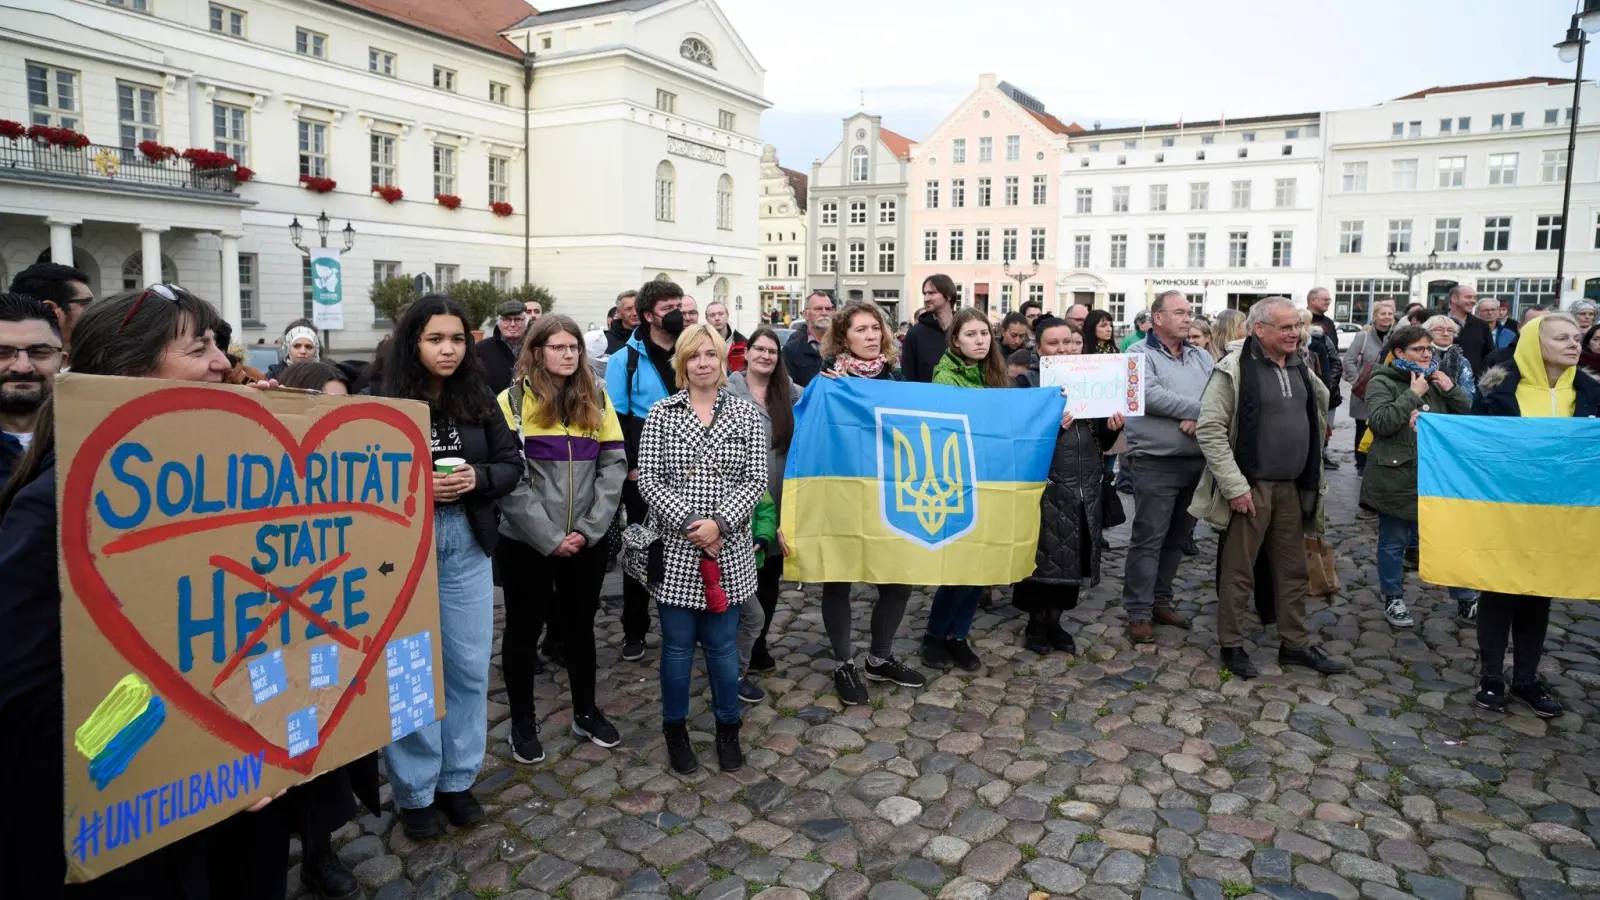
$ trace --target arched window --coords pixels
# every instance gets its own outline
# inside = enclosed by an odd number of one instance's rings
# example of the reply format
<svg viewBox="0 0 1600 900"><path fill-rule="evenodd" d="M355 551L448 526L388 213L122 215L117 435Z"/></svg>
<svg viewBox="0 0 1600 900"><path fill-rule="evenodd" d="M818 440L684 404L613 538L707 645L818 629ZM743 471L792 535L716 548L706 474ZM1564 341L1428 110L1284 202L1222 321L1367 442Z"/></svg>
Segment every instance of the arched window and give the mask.
<svg viewBox="0 0 1600 900"><path fill-rule="evenodd" d="M864 147L858 146L853 149L851 155L851 183L864 183L868 181L868 150Z"/></svg>
<svg viewBox="0 0 1600 900"><path fill-rule="evenodd" d="M717 224L718 229L731 230L733 226L733 183L731 178L728 174L724 174L719 177L717 184L716 210Z"/></svg>
<svg viewBox="0 0 1600 900"><path fill-rule="evenodd" d="M728 279L720 277L714 282L713 295L713 302L720 302L726 307L728 303L729 293L729 284Z"/></svg>
<svg viewBox="0 0 1600 900"><path fill-rule="evenodd" d="M675 220L675 169L669 161L662 161L657 165L655 180L655 213L657 221L670 222Z"/></svg>
<svg viewBox="0 0 1600 900"><path fill-rule="evenodd" d="M127 258L122 268L122 286L125 291L149 286L143 283L143 264L141 251L136 251ZM161 279L162 283L178 284L177 269L169 257L163 255L161 259Z"/></svg>
<svg viewBox="0 0 1600 900"><path fill-rule="evenodd" d="M703 41L694 37L689 37L684 39L680 46L680 55L686 59L708 67L715 68L714 56L709 46Z"/></svg>

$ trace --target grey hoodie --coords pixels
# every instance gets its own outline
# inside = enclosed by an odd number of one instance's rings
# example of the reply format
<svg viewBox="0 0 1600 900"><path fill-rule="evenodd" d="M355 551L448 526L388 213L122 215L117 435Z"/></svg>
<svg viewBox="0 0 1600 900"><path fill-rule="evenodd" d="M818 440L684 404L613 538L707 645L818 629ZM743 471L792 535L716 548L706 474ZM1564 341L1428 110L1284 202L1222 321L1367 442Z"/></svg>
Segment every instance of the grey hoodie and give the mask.
<svg viewBox="0 0 1600 900"><path fill-rule="evenodd" d="M1202 457L1202 452L1196 440L1180 432L1179 423L1184 420L1197 421L1200 413L1200 400L1214 364L1211 354L1186 342L1182 345L1180 357L1173 357L1152 330L1149 337L1130 346L1128 352L1145 356L1145 415L1127 418L1125 431L1129 456L1169 458Z"/></svg>

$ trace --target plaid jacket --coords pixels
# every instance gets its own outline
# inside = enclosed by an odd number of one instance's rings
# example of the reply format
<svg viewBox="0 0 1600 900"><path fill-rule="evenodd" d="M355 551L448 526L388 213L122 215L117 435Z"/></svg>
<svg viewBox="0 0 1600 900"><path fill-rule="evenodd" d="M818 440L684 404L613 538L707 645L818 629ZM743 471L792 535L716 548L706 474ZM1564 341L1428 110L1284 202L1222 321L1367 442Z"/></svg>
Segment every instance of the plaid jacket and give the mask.
<svg viewBox="0 0 1600 900"><path fill-rule="evenodd" d="M698 565L700 553L684 535L695 521L710 518L718 523L724 545L717 559L722 571L722 585L731 605L751 599L757 587L751 517L767 486L767 449L762 417L756 405L720 390L711 427L704 426L691 408L687 391L680 391L652 405L640 439L638 489L650 508L650 523L663 538L666 577L651 589L657 602L698 610L707 608Z"/></svg>

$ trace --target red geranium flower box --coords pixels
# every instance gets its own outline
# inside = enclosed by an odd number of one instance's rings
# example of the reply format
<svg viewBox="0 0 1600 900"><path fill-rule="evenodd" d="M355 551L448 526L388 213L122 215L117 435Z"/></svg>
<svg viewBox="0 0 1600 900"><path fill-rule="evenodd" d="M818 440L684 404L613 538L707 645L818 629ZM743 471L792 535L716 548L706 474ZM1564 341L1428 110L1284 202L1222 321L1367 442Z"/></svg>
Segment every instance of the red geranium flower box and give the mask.
<svg viewBox="0 0 1600 900"><path fill-rule="evenodd" d="M13 142L27 135L27 127L21 123L16 121L0 119L0 135L13 141Z"/></svg>
<svg viewBox="0 0 1600 900"><path fill-rule="evenodd" d="M142 141L137 144L137 149L148 159L153 162L161 162L178 156L179 152L175 148L163 145L155 141Z"/></svg>
<svg viewBox="0 0 1600 900"><path fill-rule="evenodd" d="M373 186L370 191L377 194L385 201L391 205L404 198L403 190L395 186L387 185Z"/></svg>
<svg viewBox="0 0 1600 900"><path fill-rule="evenodd" d="M249 181L253 176L253 170L245 166L240 165L235 168L236 181L240 183Z"/></svg>
<svg viewBox="0 0 1600 900"><path fill-rule="evenodd" d="M35 125L29 128L27 132L28 136L37 142L59 147L81 148L89 146L90 140L87 136L71 129L47 126Z"/></svg>
<svg viewBox="0 0 1600 900"><path fill-rule="evenodd" d="M462 202L461 198L455 195L445 194L435 194L436 203L448 209L455 210L460 206Z"/></svg>
<svg viewBox="0 0 1600 900"><path fill-rule="evenodd" d="M189 160L195 169L204 170L233 169L237 164L235 160L226 154L217 151L200 148L189 148L181 152L182 158Z"/></svg>
<svg viewBox="0 0 1600 900"><path fill-rule="evenodd" d="M512 215L514 211L512 204L505 202L492 202L489 206L496 216L503 217L508 217Z"/></svg>
<svg viewBox="0 0 1600 900"><path fill-rule="evenodd" d="M327 193L333 191L336 187L336 181L332 179L318 177L306 175L300 175L299 182L309 190L318 193Z"/></svg>

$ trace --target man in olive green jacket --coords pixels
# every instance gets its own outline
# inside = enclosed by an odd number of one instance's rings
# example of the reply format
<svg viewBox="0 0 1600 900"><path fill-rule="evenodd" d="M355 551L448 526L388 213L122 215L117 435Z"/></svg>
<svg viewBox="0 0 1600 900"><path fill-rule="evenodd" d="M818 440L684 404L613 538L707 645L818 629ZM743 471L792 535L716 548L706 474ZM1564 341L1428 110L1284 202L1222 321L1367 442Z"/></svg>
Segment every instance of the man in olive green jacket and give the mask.
<svg viewBox="0 0 1600 900"><path fill-rule="evenodd" d="M1320 460L1327 433L1328 391L1318 378L1312 378L1301 354L1299 313L1288 299L1277 297L1260 300L1250 309L1243 345L1216 364L1202 397L1196 436L1207 465L1189 512L1224 530L1218 589L1218 633L1223 667L1240 677L1251 678L1259 674L1243 648L1240 618L1254 591L1254 565L1264 546L1275 578L1280 665L1302 665L1330 675L1346 669L1312 644L1304 621L1309 587L1304 539L1322 534L1325 481Z"/></svg>

